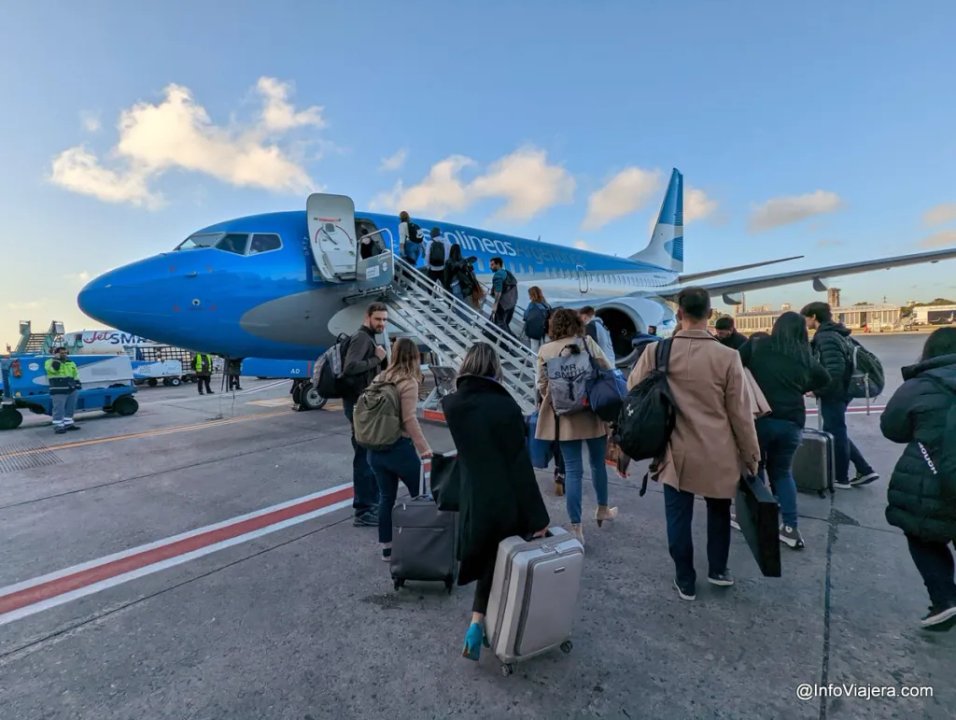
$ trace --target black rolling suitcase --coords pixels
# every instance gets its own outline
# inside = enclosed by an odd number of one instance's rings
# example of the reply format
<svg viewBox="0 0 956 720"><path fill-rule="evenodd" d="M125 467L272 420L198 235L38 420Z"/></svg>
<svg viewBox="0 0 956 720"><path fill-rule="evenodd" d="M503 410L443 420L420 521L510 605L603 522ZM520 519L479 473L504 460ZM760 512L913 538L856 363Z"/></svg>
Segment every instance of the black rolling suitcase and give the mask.
<svg viewBox="0 0 956 720"><path fill-rule="evenodd" d="M442 511L428 490L428 484L423 476L424 494L416 498L403 499L396 503L392 513L393 535L390 569L395 589L399 589L408 581L437 581L445 583L446 589L450 593L457 575L456 542L458 513Z"/></svg>
<svg viewBox="0 0 956 720"><path fill-rule="evenodd" d="M833 436L821 430L804 428L802 440L794 456L792 472L798 491L816 494L823 498L828 491L833 493L834 470L835 466Z"/></svg>

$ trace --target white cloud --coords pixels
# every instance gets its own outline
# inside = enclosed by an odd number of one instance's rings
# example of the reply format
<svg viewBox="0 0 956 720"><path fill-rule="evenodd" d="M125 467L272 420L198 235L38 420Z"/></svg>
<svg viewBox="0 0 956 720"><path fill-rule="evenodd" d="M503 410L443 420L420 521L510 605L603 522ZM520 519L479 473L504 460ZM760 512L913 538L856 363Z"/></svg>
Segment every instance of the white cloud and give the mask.
<svg viewBox="0 0 956 720"><path fill-rule="evenodd" d="M161 196L150 188L150 182L173 168L202 173L236 186L265 188L273 191L304 192L315 186L305 170L270 138L298 127L308 126L322 127L321 107L313 107L297 112L288 101L291 86L270 78L261 78L256 86L264 104L259 121L248 126L221 127L213 123L204 107L196 102L188 88L173 84L166 86L164 100L158 103L141 102L122 112L119 123L119 141L111 153L115 166L107 167L82 145L63 151L53 161L50 181L72 191L90 195L108 202L124 202L151 207L161 205Z"/></svg>
<svg viewBox="0 0 956 720"><path fill-rule="evenodd" d="M586 241L582 240L577 240L572 244L577 248L583 250L592 250L591 246Z"/></svg>
<svg viewBox="0 0 956 720"><path fill-rule="evenodd" d="M684 194L684 209L683 218L685 224L709 217L717 210L718 206L717 201L709 197L706 192L698 188L688 187Z"/></svg>
<svg viewBox="0 0 956 720"><path fill-rule="evenodd" d="M567 203L572 200L576 182L563 167L548 164L546 151L525 147L493 163L486 174L475 179L468 188L476 198L488 197L504 198L507 202L495 215L500 218L512 220L527 220L554 205Z"/></svg>
<svg viewBox="0 0 956 720"><path fill-rule="evenodd" d="M90 133L97 133L101 128L101 121L98 114L90 111L81 112L81 121L85 130Z"/></svg>
<svg viewBox="0 0 956 720"><path fill-rule="evenodd" d="M403 209L413 213L427 213L439 220L450 212L462 211L484 197L505 199L505 205L495 214L499 217L516 220L528 220L553 205L569 202L574 194L575 181L565 169L548 163L545 151L527 147L499 159L490 165L486 173L467 183L460 176L463 169L476 166L475 160L461 155L454 155L437 162L422 181L406 188L400 180L391 190L380 194L373 199L372 206L377 209L396 211Z"/></svg>
<svg viewBox="0 0 956 720"><path fill-rule="evenodd" d="M63 276L65 280L76 282L83 284L88 283L92 277L90 273L86 271L82 271L75 273L70 273Z"/></svg>
<svg viewBox="0 0 956 720"><path fill-rule="evenodd" d="M629 167L612 177L605 186L591 194L588 201L588 211L581 228L585 230L597 230L614 220L629 214L645 206L658 191L661 183L661 174L659 170L647 170L636 167Z"/></svg>
<svg viewBox="0 0 956 720"><path fill-rule="evenodd" d="M956 221L956 203L944 203L933 207L926 211L923 216L923 221L925 225L932 226L940 225L954 221Z"/></svg>
<svg viewBox="0 0 956 720"><path fill-rule="evenodd" d="M836 193L821 190L798 196L789 196L772 198L753 210L749 223L750 232L760 232L784 225L795 223L813 216L833 212L839 209L842 205L842 200Z"/></svg>
<svg viewBox="0 0 956 720"><path fill-rule="evenodd" d="M384 172L394 172L400 170L404 165L407 159L408 155L407 149L402 148L390 156L382 159L379 169Z"/></svg>
<svg viewBox="0 0 956 720"><path fill-rule="evenodd" d="M270 131L282 132L297 127L310 126L321 128L325 125L322 115L323 107L313 106L296 113L294 106L287 100L292 88L291 83L283 83L274 78L262 77L257 84L257 88L264 100L264 107L262 113L263 126Z"/></svg>
<svg viewBox="0 0 956 720"><path fill-rule="evenodd" d="M956 230L945 230L933 234L925 238L919 243L921 247L925 248L956 247Z"/></svg>

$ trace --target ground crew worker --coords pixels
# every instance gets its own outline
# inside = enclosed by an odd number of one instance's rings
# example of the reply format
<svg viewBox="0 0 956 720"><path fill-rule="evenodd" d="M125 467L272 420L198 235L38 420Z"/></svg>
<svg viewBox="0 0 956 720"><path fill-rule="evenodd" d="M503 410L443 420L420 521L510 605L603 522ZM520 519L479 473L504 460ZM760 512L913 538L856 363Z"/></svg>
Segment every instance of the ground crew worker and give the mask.
<svg viewBox="0 0 956 720"><path fill-rule="evenodd" d="M203 386L209 394L214 394L211 388L210 383L213 367L213 359L211 355L203 353L197 353L194 358L193 363L193 367L197 380L198 391L200 395L204 394Z"/></svg>
<svg viewBox="0 0 956 720"><path fill-rule="evenodd" d="M81 386L76 364L68 358L68 352L66 348L61 346L54 349L54 356L45 362L45 371L48 379L52 404L53 425L57 434L62 434L80 428L74 424L73 416L75 411L78 392Z"/></svg>

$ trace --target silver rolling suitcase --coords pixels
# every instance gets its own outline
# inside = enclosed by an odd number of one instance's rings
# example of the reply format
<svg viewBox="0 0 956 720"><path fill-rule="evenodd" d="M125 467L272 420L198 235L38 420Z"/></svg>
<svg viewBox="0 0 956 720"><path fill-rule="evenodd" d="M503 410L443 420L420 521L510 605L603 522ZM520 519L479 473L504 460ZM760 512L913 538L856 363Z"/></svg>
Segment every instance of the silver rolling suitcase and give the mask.
<svg viewBox="0 0 956 720"><path fill-rule="evenodd" d="M833 438L831 434L816 429L804 429L801 443L796 452L793 459L792 472L798 491L817 494L823 498L828 491L833 493L834 462L834 453Z"/></svg>
<svg viewBox="0 0 956 720"><path fill-rule="evenodd" d="M503 674L511 675L515 663L559 647L569 653L572 647L570 638L583 569L584 549L580 542L564 529L556 527L550 530L548 537L530 540L515 536L502 541L499 545L486 620L486 630L493 651L501 661Z"/></svg>

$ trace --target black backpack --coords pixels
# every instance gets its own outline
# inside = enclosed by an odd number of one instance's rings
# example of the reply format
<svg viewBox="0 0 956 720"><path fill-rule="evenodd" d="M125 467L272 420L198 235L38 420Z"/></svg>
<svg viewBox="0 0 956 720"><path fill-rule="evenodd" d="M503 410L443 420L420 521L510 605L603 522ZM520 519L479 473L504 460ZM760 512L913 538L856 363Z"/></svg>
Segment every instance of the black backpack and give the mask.
<svg viewBox="0 0 956 720"><path fill-rule="evenodd" d="M420 244L423 242L423 235L420 227L416 224L408 220L408 240L415 243Z"/></svg>
<svg viewBox="0 0 956 720"><path fill-rule="evenodd" d="M673 339L667 339L656 344L656 367L636 386L625 396L617 422L617 429L620 447L626 455L633 459L657 459L664 455L676 421L676 405L668 384L667 370Z"/></svg>
<svg viewBox="0 0 956 720"><path fill-rule="evenodd" d="M885 374L881 363L877 357L853 338L848 336L847 340L851 371L847 393L850 398L871 399L881 394L885 386Z"/></svg>
<svg viewBox="0 0 956 720"><path fill-rule="evenodd" d="M548 321L551 309L546 304L538 303L533 303L528 309L525 315L525 334L530 339L541 340L546 336L547 332Z"/></svg>
<svg viewBox="0 0 956 720"><path fill-rule="evenodd" d="M440 266L444 265L446 253L444 243L437 238L433 238L429 250L429 256L428 261L430 266Z"/></svg>
<svg viewBox="0 0 956 720"><path fill-rule="evenodd" d="M516 289L518 284L516 279L514 275L508 270L506 270L506 276L502 284L502 294L506 293L512 289Z"/></svg>

